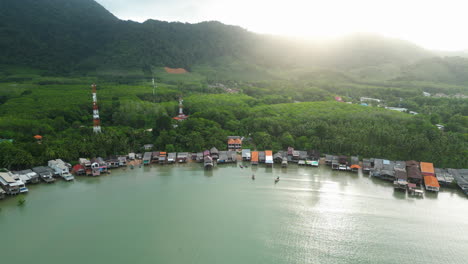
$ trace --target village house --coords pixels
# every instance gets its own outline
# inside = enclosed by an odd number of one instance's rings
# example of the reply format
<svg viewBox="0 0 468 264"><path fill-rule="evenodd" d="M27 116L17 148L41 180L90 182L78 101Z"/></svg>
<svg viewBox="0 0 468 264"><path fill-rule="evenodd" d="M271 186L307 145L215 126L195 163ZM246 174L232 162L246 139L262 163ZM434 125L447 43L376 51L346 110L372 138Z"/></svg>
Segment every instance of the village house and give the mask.
<svg viewBox="0 0 468 264"><path fill-rule="evenodd" d="M227 162L230 163L236 163L237 161L237 152L235 151L228 151L227 156L228 154L228 158Z"/></svg>
<svg viewBox="0 0 468 264"><path fill-rule="evenodd" d="M370 173L371 169L373 168L374 160L373 158L369 159L363 159L362 166L363 173L364 172Z"/></svg>
<svg viewBox="0 0 468 264"><path fill-rule="evenodd" d="M319 151L315 150L310 150L309 152L308 150L308 155L312 160L317 161L320 159L321 153Z"/></svg>
<svg viewBox="0 0 468 264"><path fill-rule="evenodd" d="M53 177L53 172L51 168L43 166L38 166L40 167L35 167L31 169L38 174L40 179L47 183L51 183L55 182L55 179Z"/></svg>
<svg viewBox="0 0 468 264"><path fill-rule="evenodd" d="M265 163L266 156L265 155L265 151L259 151L258 154L259 159L259 163Z"/></svg>
<svg viewBox="0 0 468 264"><path fill-rule="evenodd" d="M265 153L265 163L267 166L268 167L272 167L273 163L273 155L271 150L267 150L263 153Z"/></svg>
<svg viewBox="0 0 468 264"><path fill-rule="evenodd" d="M352 172L358 172L361 167L359 164L359 158L356 156L351 156L351 163L350 168Z"/></svg>
<svg viewBox="0 0 468 264"><path fill-rule="evenodd" d="M119 167L127 166L127 157L125 156L118 156Z"/></svg>
<svg viewBox="0 0 468 264"><path fill-rule="evenodd" d="M245 161L250 161L251 159L251 150L249 149L242 149L242 160Z"/></svg>
<svg viewBox="0 0 468 264"><path fill-rule="evenodd" d="M168 154L167 159L167 163L170 164L174 163L176 162L177 154L176 152L171 152L169 153Z"/></svg>
<svg viewBox="0 0 468 264"><path fill-rule="evenodd" d="M443 186L449 186L454 182L454 178L452 174L446 169L436 168L435 170L437 181L438 179L439 184L440 184Z"/></svg>
<svg viewBox="0 0 468 264"><path fill-rule="evenodd" d="M183 163L187 162L187 161L189 154L188 152L179 152L178 154L177 152L177 157L176 159L178 163Z"/></svg>
<svg viewBox="0 0 468 264"><path fill-rule="evenodd" d="M228 159L228 151L219 151L219 156L217 162L218 163L226 163L226 162Z"/></svg>
<svg viewBox="0 0 468 264"><path fill-rule="evenodd" d="M252 151L251 154L251 165L258 165L259 161L258 160L258 151Z"/></svg>
<svg viewBox="0 0 468 264"><path fill-rule="evenodd" d="M406 191L408 184L408 180L406 168L406 162L402 161L396 161L394 166L395 176L394 184L394 188L398 190Z"/></svg>
<svg viewBox="0 0 468 264"><path fill-rule="evenodd" d="M151 162L152 156L152 152L145 152L143 158L143 165L149 165Z"/></svg>
<svg viewBox="0 0 468 264"><path fill-rule="evenodd" d="M19 194L21 192L19 191L20 185L9 173L5 172L0 172L0 184L1 188L5 191L6 194L11 195Z"/></svg>
<svg viewBox="0 0 468 264"><path fill-rule="evenodd" d="M143 146L144 150L149 151L147 150L152 150L154 146L153 144L146 144Z"/></svg>
<svg viewBox="0 0 468 264"><path fill-rule="evenodd" d="M418 184L422 184L422 180L423 178L421 174L421 172L419 168L419 163L416 161L412 160L410 161L406 161L406 167L408 179L408 182L411 183Z"/></svg>
<svg viewBox="0 0 468 264"><path fill-rule="evenodd" d="M423 175L425 187L426 187L426 190L431 191L438 192L440 188L440 184L435 176L435 171L433 165L433 163L425 162L420 162L421 174Z"/></svg>
<svg viewBox="0 0 468 264"><path fill-rule="evenodd" d="M339 170L340 165L339 161L339 157L334 155L333 157L332 155L331 168L334 170Z"/></svg>
<svg viewBox="0 0 468 264"><path fill-rule="evenodd" d="M16 171L12 171L13 176L15 179L15 175L17 177L26 184L33 183L37 183L40 181L39 176L38 174L30 169L26 169L28 170Z"/></svg>
<svg viewBox="0 0 468 264"><path fill-rule="evenodd" d="M107 167L110 168L117 168L121 165L119 165L119 160L117 156L111 156L106 159Z"/></svg>
<svg viewBox="0 0 468 264"><path fill-rule="evenodd" d="M330 166L332 165L333 155L325 154L325 164L329 166Z"/></svg>
<svg viewBox="0 0 468 264"><path fill-rule="evenodd" d="M87 170L87 175L96 176L100 176L101 172L100 165L97 159L93 158L95 159L91 159L90 164L90 171Z"/></svg>
<svg viewBox="0 0 468 264"><path fill-rule="evenodd" d="M238 152L242 150L242 138L239 136L228 136L227 144L228 146L228 150L235 151L237 151Z"/></svg>
<svg viewBox="0 0 468 264"><path fill-rule="evenodd" d="M454 177L457 184L466 195L468 195L468 169L448 169L449 173Z"/></svg>
<svg viewBox="0 0 468 264"><path fill-rule="evenodd" d="M198 152L196 158L196 162L200 163L203 162L204 154L203 152Z"/></svg>
<svg viewBox="0 0 468 264"><path fill-rule="evenodd" d="M159 152L159 164L165 164L167 160L167 153L165 152Z"/></svg>
<svg viewBox="0 0 468 264"><path fill-rule="evenodd" d="M217 160L219 156L219 152L217 148L214 147L210 149L210 155L214 161L218 161Z"/></svg>
<svg viewBox="0 0 468 264"><path fill-rule="evenodd" d="M156 151L158 152L152 152L151 159L151 163L159 163L159 158L160 152Z"/></svg>
<svg viewBox="0 0 468 264"><path fill-rule="evenodd" d="M85 173L85 169L81 164L77 164L73 166L72 171L74 173L77 175L84 175Z"/></svg>
<svg viewBox="0 0 468 264"><path fill-rule="evenodd" d="M273 159L275 163L281 164L283 160L283 151L280 151L278 152L273 155Z"/></svg>

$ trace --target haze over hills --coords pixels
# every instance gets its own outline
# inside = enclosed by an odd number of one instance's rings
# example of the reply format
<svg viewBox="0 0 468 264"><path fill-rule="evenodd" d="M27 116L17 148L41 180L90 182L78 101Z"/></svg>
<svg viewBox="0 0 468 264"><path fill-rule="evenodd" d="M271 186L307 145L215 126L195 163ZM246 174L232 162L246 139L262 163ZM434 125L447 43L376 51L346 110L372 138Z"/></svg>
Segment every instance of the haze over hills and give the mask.
<svg viewBox="0 0 468 264"><path fill-rule="evenodd" d="M298 40L282 37L256 34L237 26L225 25L219 22L205 22L196 24L180 23L171 23L155 20L148 20L143 23L120 20L93 0L25 0L21 1L5 0L0 3L0 49L6 52L0 59L0 64L21 65L47 69L52 72L61 73L75 72L90 73L100 69L149 69L156 66L182 67L190 70L197 66L203 65L216 68L222 66L228 68L235 64L241 68L289 71L295 69L310 71L324 68L343 72L360 78L374 80L408 79L462 83L467 81L461 75L460 69L465 69L468 64L467 59L430 59L440 53L428 51L409 42L370 34L356 34L328 41Z"/></svg>

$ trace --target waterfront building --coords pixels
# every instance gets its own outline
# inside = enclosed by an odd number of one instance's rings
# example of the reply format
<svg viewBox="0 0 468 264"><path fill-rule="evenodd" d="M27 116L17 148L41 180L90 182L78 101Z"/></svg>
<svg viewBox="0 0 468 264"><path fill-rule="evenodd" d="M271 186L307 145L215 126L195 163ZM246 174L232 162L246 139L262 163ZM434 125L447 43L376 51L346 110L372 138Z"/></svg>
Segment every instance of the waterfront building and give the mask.
<svg viewBox="0 0 468 264"><path fill-rule="evenodd" d="M39 167L35 167L31 169L38 174L40 179L47 183L51 183L55 182L55 179L53 177L53 172L49 167L41 166L37 166Z"/></svg>
<svg viewBox="0 0 468 264"><path fill-rule="evenodd" d="M249 149L242 149L242 160L245 161L250 161L251 159L251 150Z"/></svg>
<svg viewBox="0 0 468 264"><path fill-rule="evenodd" d="M234 151L238 151L237 152L242 150L242 138L239 136L228 136L227 144L228 148L228 150Z"/></svg>

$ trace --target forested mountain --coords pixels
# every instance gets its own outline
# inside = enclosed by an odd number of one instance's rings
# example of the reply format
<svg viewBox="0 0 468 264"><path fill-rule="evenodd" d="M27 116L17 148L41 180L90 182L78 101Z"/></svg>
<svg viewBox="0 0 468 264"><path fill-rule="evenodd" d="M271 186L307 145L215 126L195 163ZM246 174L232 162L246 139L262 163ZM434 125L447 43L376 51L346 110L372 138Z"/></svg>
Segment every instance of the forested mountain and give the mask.
<svg viewBox="0 0 468 264"><path fill-rule="evenodd" d="M431 52L405 41L385 38L380 36L365 34L356 34L344 38L326 41L299 40L256 34L235 26L230 26L217 22L205 22L196 24L174 23L152 20L141 23L120 20L93 0L1 0L0 5L0 48L5 53L0 59L0 64L13 64L44 68L54 71L65 72L75 70L89 72L101 67L126 68L146 68L150 66L165 66L191 68L196 65L205 65L216 66L228 60L268 68L290 69L295 68L330 68L343 71L365 67L378 67L391 64L396 67L434 56Z"/></svg>
<svg viewBox="0 0 468 264"><path fill-rule="evenodd" d="M401 77L397 80L409 81L413 80L420 81L457 84L468 84L468 58L456 57L447 57L443 58L434 58L424 59L413 64L408 65L403 68Z"/></svg>
<svg viewBox="0 0 468 264"><path fill-rule="evenodd" d="M0 48L2 52L0 63L25 65L34 67L70 69L84 58L93 56L113 38L112 28L120 21L95 1L71 0L64 1L60 0L1 0L0 5Z"/></svg>
<svg viewBox="0 0 468 264"><path fill-rule="evenodd" d="M459 93L466 94L468 59L451 57L442 58L408 42L367 34L357 34L334 40L302 40L253 33L241 28L212 21L194 24L149 20L143 23L120 20L93 0L0 0L0 139L9 139L0 145L0 168L27 168L58 158L72 162L81 157L107 156L140 151L143 144L153 143L158 150L198 152L214 146L224 150L226 135L240 135L250 139L244 145L251 148L279 150L291 146L301 149L316 149L324 153L432 161L437 166L467 168L468 110L466 102ZM99 110L103 134L93 135L91 83L98 83ZM191 117L181 124L170 118L177 115L177 100L181 94L184 98L184 112ZM384 106L398 106L420 113L416 116L384 109ZM162 66L186 68L189 74L168 74ZM369 102L369 106L360 105L360 97L380 98L378 103ZM350 104L334 102L335 95L341 97ZM43 135L43 141L39 145L33 135ZM154 92L151 77L156 76L157 88ZM423 96L423 92L443 95L429 97ZM445 126L443 131L436 127L441 124Z"/></svg>

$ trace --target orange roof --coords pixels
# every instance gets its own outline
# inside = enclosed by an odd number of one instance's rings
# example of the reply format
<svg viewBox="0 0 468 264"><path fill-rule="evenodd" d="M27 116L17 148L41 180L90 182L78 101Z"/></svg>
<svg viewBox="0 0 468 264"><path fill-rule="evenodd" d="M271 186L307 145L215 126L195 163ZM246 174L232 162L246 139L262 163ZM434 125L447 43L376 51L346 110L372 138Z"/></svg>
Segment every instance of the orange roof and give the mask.
<svg viewBox="0 0 468 264"><path fill-rule="evenodd" d="M270 150L266 150L265 152L265 156L272 156L272 151Z"/></svg>
<svg viewBox="0 0 468 264"><path fill-rule="evenodd" d="M258 162L258 151L252 151L251 154L251 161L256 162Z"/></svg>
<svg viewBox="0 0 468 264"><path fill-rule="evenodd" d="M424 181L426 186L428 186L440 188L439 182L438 181L436 177L432 176L424 176Z"/></svg>
<svg viewBox="0 0 468 264"><path fill-rule="evenodd" d="M422 174L427 175L434 175L435 173L433 165L433 163L424 162L420 162L420 165Z"/></svg>
<svg viewBox="0 0 468 264"><path fill-rule="evenodd" d="M236 145L237 144L242 144L242 140L240 139L234 139Z"/></svg>
<svg viewBox="0 0 468 264"><path fill-rule="evenodd" d="M235 144L235 140L233 139L228 139L228 144Z"/></svg>
<svg viewBox="0 0 468 264"><path fill-rule="evenodd" d="M166 152L160 152L159 154L161 155L159 156L166 155Z"/></svg>
<svg viewBox="0 0 468 264"><path fill-rule="evenodd" d="M35 135L34 138L38 140L42 139L42 136L40 135Z"/></svg>
<svg viewBox="0 0 468 264"><path fill-rule="evenodd" d="M353 166L352 164L350 168L357 168L358 169L362 167L359 165L354 164Z"/></svg>
<svg viewBox="0 0 468 264"><path fill-rule="evenodd" d="M183 74L188 72L185 69L181 68L172 68L166 67L164 68L167 73L174 74Z"/></svg>

